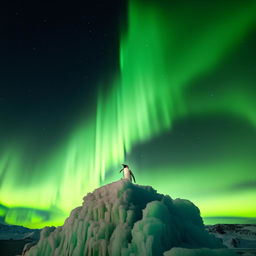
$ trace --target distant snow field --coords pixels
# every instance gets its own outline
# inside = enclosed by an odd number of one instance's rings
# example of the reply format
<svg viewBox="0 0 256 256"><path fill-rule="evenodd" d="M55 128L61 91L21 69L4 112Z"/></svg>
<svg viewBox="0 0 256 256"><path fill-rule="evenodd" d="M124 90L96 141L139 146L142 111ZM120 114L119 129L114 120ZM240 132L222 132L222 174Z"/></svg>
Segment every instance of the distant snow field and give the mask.
<svg viewBox="0 0 256 256"><path fill-rule="evenodd" d="M8 225L0 224L0 240L11 240L9 239L16 240L26 240L24 239L38 240L40 231L39 229L31 229L20 226L12 225Z"/></svg>
<svg viewBox="0 0 256 256"><path fill-rule="evenodd" d="M241 255L256 255L256 225L254 224L216 224L218 225L206 226L206 228L211 235L212 233L215 237L220 238L225 246L240 254Z"/></svg>

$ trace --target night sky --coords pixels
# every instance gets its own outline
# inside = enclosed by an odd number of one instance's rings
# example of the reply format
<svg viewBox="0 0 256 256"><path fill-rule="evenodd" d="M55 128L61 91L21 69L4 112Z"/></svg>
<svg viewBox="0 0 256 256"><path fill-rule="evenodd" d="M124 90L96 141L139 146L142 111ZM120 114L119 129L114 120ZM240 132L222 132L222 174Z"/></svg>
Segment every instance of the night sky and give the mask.
<svg viewBox="0 0 256 256"><path fill-rule="evenodd" d="M23 225L29 227L42 227L46 225L60 225L69 214L70 210L80 205L85 194L100 186L121 178L119 171L122 163L128 164L132 169L138 183L152 186L160 192L175 198L179 197L189 199L199 207L206 224L221 223L256 223L256 65L256 1L218 1L207 2L202 0L184 1L129 0L131 1L79 1L73 4L60 2L48 5L44 2L16 1L9 5L4 21L6 29L2 38L3 57L1 63L2 73L0 91L0 222Z"/></svg>

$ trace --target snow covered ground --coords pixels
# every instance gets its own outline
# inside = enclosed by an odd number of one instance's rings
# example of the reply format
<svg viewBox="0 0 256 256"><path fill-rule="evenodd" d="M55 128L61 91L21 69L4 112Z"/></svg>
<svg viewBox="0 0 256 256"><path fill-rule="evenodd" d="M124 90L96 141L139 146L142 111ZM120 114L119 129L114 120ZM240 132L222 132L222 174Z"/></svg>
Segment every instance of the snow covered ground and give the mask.
<svg viewBox="0 0 256 256"><path fill-rule="evenodd" d="M222 239L224 245L225 245L229 248L241 254L246 253L251 253L251 255L256 255L256 225L254 224L217 224L219 225L206 226L206 229L212 234L216 237Z"/></svg>
<svg viewBox="0 0 256 256"><path fill-rule="evenodd" d="M0 240L23 240L28 239L35 240L39 240L39 235L41 230L37 229L32 229L26 228L21 226L11 225L0 224Z"/></svg>
<svg viewBox="0 0 256 256"><path fill-rule="evenodd" d="M10 225L0 224L0 255L3 256L12 256L16 255L21 254L24 247L27 243L36 243L39 239L40 231L42 230L36 229L30 229L20 226Z"/></svg>

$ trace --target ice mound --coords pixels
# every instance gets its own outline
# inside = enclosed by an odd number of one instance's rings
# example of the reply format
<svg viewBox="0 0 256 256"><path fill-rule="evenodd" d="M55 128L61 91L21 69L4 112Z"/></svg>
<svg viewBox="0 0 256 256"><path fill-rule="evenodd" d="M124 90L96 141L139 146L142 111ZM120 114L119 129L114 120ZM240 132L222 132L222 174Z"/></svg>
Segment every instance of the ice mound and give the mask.
<svg viewBox="0 0 256 256"><path fill-rule="evenodd" d="M173 256L200 255L232 255L230 254L223 254L225 250L221 250L221 254L215 252L203 254L198 251L191 250L189 252L179 253L183 249L173 247L194 248L219 248L223 247L220 240L209 234L205 229L201 218L199 209L190 201L181 199L172 199L167 195L158 194L152 187L133 184L127 180L121 180L99 188L85 196L83 205L74 209L61 227L47 227L42 230L38 244L30 248L24 255L29 256L48 256L52 255L59 256L71 255L75 256L92 255L128 256L129 255L137 256L164 255ZM190 254L193 251L196 253Z"/></svg>

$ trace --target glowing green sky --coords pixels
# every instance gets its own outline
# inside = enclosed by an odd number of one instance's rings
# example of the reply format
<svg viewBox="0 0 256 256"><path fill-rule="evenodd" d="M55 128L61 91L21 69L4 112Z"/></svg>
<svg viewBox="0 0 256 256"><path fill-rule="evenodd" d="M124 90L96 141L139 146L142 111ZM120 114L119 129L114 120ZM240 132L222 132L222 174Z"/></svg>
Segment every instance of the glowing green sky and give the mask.
<svg viewBox="0 0 256 256"><path fill-rule="evenodd" d="M154 1L130 0L128 6L128 18L127 27L120 38L120 74L113 77L113 81L109 90L104 90L104 77L100 77L97 101L90 115L81 116L80 121L74 124L74 129L63 141L47 154L43 155L39 164L32 164L23 152L25 141L15 139L7 144L1 154L0 165L1 184L0 191L0 216L4 216L7 223L36 227L61 224L71 209L81 204L82 196L101 185L120 178L118 171L122 162L130 164L138 183L151 185L161 193L165 193L175 198L180 197L193 201L200 209L203 217L256 217L256 188L255 156L256 124L255 77L252 72L255 68L255 62L247 57L255 27L256 17L256 1L238 1L232 4L215 1L208 3L201 1Z"/></svg>

